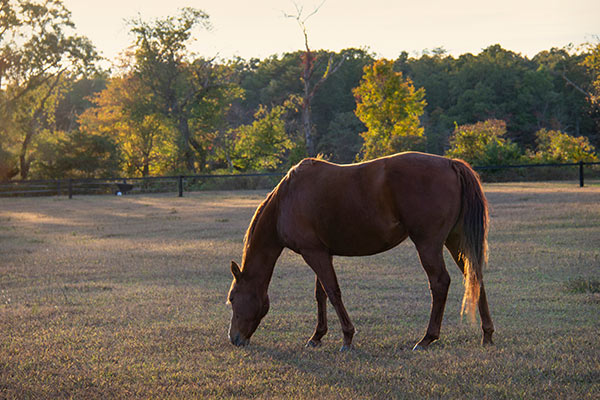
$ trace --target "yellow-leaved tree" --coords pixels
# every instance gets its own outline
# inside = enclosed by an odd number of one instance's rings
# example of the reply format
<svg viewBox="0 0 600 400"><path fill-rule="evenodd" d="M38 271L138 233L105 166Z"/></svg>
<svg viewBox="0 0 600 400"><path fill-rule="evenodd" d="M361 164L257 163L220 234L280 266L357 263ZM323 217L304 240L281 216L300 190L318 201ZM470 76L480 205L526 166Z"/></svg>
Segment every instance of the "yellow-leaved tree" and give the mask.
<svg viewBox="0 0 600 400"><path fill-rule="evenodd" d="M124 76L111 78L105 89L94 96L92 100L94 106L86 110L79 118L81 132L88 134L102 134L113 139L118 146L121 156L123 172L131 176L145 176L168 173L174 162L177 150L174 144L173 129L160 113L155 112L151 100L151 94L135 75L129 74Z"/></svg>
<svg viewBox="0 0 600 400"><path fill-rule="evenodd" d="M360 135L365 140L357 159L366 160L407 150L424 150L426 142L419 118L423 113L426 103L424 99L426 91L422 88L416 90L411 79L393 69L394 62L386 59L381 59L370 65L365 66L361 82L353 91L356 101L356 115L366 126L368 130Z"/></svg>

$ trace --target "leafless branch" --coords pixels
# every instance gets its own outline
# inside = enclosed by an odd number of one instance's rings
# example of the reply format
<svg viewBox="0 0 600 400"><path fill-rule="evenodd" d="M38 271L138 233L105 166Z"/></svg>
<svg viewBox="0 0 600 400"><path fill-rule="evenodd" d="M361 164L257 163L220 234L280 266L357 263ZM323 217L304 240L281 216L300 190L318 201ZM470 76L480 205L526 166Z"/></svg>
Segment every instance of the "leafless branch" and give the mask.
<svg viewBox="0 0 600 400"><path fill-rule="evenodd" d="M293 14L283 13L284 17L288 18L295 19L300 27L304 36L305 42L306 51L310 51L308 43L308 39L306 25L307 20L316 14L321 8L325 4L326 0L323 0L320 5L315 8L311 13L304 17L303 16L304 11L304 7L293 1L293 3L297 13Z"/></svg>
<svg viewBox="0 0 600 400"><path fill-rule="evenodd" d="M339 69L343 63L345 59L343 56L337 63L333 64L333 55L330 55L325 73L323 75L319 80L314 86L309 96L312 99L316 92L323 83L327 80L330 75L335 73Z"/></svg>
<svg viewBox="0 0 600 400"><path fill-rule="evenodd" d="M308 16L306 16L302 22L304 23L311 17L317 13L324 4L326 1L327 0L323 0L320 5L315 8Z"/></svg>
<svg viewBox="0 0 600 400"><path fill-rule="evenodd" d="M565 72L560 73L552 71L550 72L555 75L559 75L565 81L567 85L572 86L575 90L579 92L588 98L592 104L596 104L599 100L594 94L582 88L574 82L567 77Z"/></svg>

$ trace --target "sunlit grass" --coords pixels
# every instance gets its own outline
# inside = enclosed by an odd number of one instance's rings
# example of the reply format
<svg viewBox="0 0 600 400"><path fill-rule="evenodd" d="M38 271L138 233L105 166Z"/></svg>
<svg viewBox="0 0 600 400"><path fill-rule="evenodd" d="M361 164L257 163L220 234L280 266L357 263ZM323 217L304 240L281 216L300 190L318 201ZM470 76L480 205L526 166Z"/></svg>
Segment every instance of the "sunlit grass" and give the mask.
<svg viewBox="0 0 600 400"><path fill-rule="evenodd" d="M140 196L83 196L74 198L0 199L0 398L441 398L600 398L600 299L596 288L600 277L600 186L579 188L574 184L489 184L485 187L491 204L490 263L484 274L492 314L496 327L494 348L480 347L480 329L460 319L462 279L450 258L446 258L452 281L440 340L425 352L414 353L410 350L424 332L429 316L429 294L426 278L410 241L378 256L334 259L346 306L357 329L354 352L340 354L341 330L333 309L329 307L329 332L319 350L303 348L316 323L316 308L313 296L314 275L298 255L286 250L277 264L270 289L271 309L247 348L233 348L226 337L230 314L224 299L230 283L229 260L241 258L243 233L264 192L187 193L183 199L168 195Z"/></svg>

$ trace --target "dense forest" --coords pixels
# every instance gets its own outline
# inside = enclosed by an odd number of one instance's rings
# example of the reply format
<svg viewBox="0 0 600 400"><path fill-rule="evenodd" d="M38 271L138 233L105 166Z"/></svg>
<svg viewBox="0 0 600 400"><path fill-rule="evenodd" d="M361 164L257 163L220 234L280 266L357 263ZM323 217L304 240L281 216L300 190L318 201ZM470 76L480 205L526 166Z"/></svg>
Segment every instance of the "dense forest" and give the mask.
<svg viewBox="0 0 600 400"><path fill-rule="evenodd" d="M411 55L400 50L396 60L381 60L367 49L355 48L335 52L310 50L309 42L297 52L256 59L223 60L194 55L187 46L192 35L199 41L211 20L205 12L190 8L182 9L178 15L148 22L137 18L126 23L135 43L110 70L102 69L99 56L92 42L79 34L61 0L0 0L0 180L79 177L140 176L187 173L206 173L283 170L304 157L318 155L335 162L352 162L405 150L415 150L460 157L477 164L524 162L597 160L596 149L600 148L600 42L550 49L529 58L493 44L476 55L449 56L442 48Z"/></svg>

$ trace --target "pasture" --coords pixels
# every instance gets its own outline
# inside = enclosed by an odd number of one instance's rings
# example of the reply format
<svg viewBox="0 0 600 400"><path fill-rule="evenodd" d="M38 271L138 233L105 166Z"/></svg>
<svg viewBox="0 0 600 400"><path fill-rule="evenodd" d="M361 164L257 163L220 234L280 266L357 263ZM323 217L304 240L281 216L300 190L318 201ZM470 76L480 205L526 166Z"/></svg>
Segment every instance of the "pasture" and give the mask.
<svg viewBox="0 0 600 400"><path fill-rule="evenodd" d="M495 347L480 347L481 329L460 318L463 280L447 253L445 260L452 278L440 340L422 352L411 352L412 346L423 336L429 316L430 298L427 279L410 240L379 256L334 259L344 301L356 328L353 352L338 353L342 336L333 308L329 305L329 330L320 349L303 348L315 326L314 274L298 255L285 250L276 267L270 288L271 308L248 347L236 348L226 338L231 309L225 302L231 280L229 260L241 261L243 235L253 213L266 192L219 192L187 193L182 199L173 195L100 196L0 199L0 398L279 398L342 399L381 398L600 398L600 185L579 188L575 183L485 184L491 211L490 258L484 277L495 330Z"/></svg>

